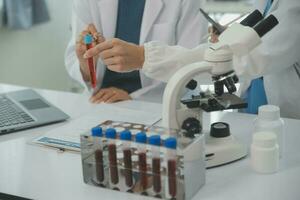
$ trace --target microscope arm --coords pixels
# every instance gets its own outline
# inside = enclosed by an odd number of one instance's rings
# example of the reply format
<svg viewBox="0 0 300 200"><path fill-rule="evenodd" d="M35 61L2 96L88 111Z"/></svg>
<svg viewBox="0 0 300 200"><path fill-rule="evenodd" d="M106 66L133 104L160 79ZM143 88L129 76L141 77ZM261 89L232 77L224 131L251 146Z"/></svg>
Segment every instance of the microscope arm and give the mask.
<svg viewBox="0 0 300 200"><path fill-rule="evenodd" d="M182 68L175 73L171 78L168 83L164 93L163 100L163 117L162 115L163 122L163 126L170 128L181 129L182 122L189 117L202 117L202 113L201 109L197 109L195 112L191 112L191 109L185 108L181 108L180 100L181 90L185 87L187 83L197 75L201 73L210 73L213 67L212 63L204 62L200 62L198 63L194 63ZM179 115L181 119L178 119ZM177 112L181 112L180 114Z"/></svg>

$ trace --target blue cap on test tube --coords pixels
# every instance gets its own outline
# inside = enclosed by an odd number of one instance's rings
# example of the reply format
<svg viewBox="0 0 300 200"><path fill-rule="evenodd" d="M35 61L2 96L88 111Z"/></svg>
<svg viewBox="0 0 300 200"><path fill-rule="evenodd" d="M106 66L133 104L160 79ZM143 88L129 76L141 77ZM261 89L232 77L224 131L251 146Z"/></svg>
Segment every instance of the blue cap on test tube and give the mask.
<svg viewBox="0 0 300 200"><path fill-rule="evenodd" d="M93 40L93 39L92 35L88 34L84 36L84 43L87 44L92 44Z"/></svg>
<svg viewBox="0 0 300 200"><path fill-rule="evenodd" d="M177 145L177 141L176 138L172 137L170 137L166 139L164 143L165 147L168 148L172 149L176 149Z"/></svg>
<svg viewBox="0 0 300 200"><path fill-rule="evenodd" d="M91 129L92 136L97 137L102 137L103 136L103 132L101 127L98 126Z"/></svg>
<svg viewBox="0 0 300 200"><path fill-rule="evenodd" d="M136 142L141 143L146 143L147 142L147 138L146 133L142 132L138 132L140 133L137 133L135 137L136 141Z"/></svg>
<svg viewBox="0 0 300 200"><path fill-rule="evenodd" d="M130 131L129 130L125 130L121 132L120 135L120 139L123 140L131 141L132 135Z"/></svg>
<svg viewBox="0 0 300 200"><path fill-rule="evenodd" d="M117 134L115 129L113 128L109 128L107 129L105 135L106 133L106 138L113 139L115 139Z"/></svg>
<svg viewBox="0 0 300 200"><path fill-rule="evenodd" d="M161 144L161 139L159 135L152 135L154 136L150 136L149 139L149 144L157 146L160 146Z"/></svg>

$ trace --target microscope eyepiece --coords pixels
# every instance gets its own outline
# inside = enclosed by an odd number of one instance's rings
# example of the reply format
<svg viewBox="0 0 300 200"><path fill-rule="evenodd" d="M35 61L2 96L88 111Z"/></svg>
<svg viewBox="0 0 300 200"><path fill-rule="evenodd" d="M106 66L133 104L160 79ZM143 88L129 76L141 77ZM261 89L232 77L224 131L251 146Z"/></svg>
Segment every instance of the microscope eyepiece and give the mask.
<svg viewBox="0 0 300 200"><path fill-rule="evenodd" d="M259 22L263 19L263 15L262 14L259 10L256 10L254 11L250 14L243 20L239 23L242 25L246 26L253 27Z"/></svg>
<svg viewBox="0 0 300 200"><path fill-rule="evenodd" d="M279 23L277 19L274 15L271 15L269 16L254 27L254 29L260 37L262 37L271 30Z"/></svg>

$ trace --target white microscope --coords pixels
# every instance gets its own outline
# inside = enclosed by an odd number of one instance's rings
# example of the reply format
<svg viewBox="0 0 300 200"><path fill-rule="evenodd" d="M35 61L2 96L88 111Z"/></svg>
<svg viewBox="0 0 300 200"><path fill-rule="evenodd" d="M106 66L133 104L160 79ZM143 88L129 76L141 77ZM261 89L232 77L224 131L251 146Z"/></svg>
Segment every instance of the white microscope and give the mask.
<svg viewBox="0 0 300 200"><path fill-rule="evenodd" d="M235 23L224 31L219 37L219 42L212 44L206 51L204 57L205 61L192 64L184 67L179 70L172 76L167 85L163 98L163 126L168 128L183 129L192 137L202 133L202 115L203 111L209 112L230 109L240 109L248 106L242 99L235 95L236 89L235 85L239 80L233 68L233 55L241 56L246 55L261 43L261 37L268 32L278 24L277 19L272 15L264 19L258 10L252 13L239 24ZM223 165L241 159L247 155L247 147L229 133L229 129L226 124L218 123L212 125L213 129L213 133L205 135L205 148L207 168ZM188 85L193 85L191 81L198 74L207 73L211 75L214 86L214 93L210 92L198 92L192 95L188 98L182 99L182 90ZM223 90L225 85L227 91ZM193 89L198 85L194 84Z"/></svg>

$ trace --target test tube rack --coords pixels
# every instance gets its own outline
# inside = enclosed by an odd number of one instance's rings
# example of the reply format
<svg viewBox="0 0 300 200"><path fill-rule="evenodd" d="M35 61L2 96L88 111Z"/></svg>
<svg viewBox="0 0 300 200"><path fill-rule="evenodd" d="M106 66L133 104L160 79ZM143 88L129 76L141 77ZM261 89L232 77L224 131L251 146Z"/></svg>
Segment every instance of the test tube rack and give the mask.
<svg viewBox="0 0 300 200"><path fill-rule="evenodd" d="M83 174L84 182L91 185L122 192L135 193L133 194L143 195L165 199L175 199L182 200L191 199L205 183L205 163L204 140L204 135L201 134L194 138L187 137L184 131L168 129L156 126L149 126L141 124L137 124L124 122L107 121L97 126L104 132L102 137L93 136L90 132L81 135L81 153L83 169ZM159 146L160 164L159 162L160 170L154 170L153 158L151 149L152 145L150 145L148 141L143 145L146 150L146 162L144 165L144 171L141 172L141 165L138 152L138 145L142 145L134 140L136 134L140 132L146 133L147 140L154 135L159 135L161 139L161 145ZM177 142L175 164L174 173L175 177L170 177L170 167L166 159L166 153L168 150L164 145L166 139L171 137L176 139ZM126 167L124 157L126 156L123 150L124 141L120 139L120 133L125 130L130 131L132 135L132 139L126 143L130 146L130 163L131 168ZM116 139L110 139L105 137L105 131L113 128L116 132ZM112 165L109 145L112 141L115 145L115 161ZM94 145L99 143L102 145Z"/></svg>

